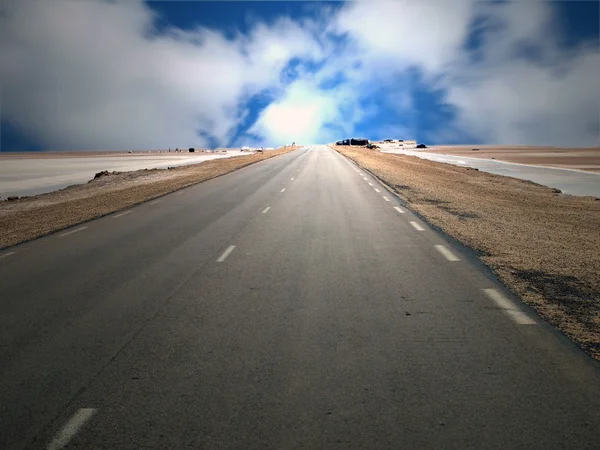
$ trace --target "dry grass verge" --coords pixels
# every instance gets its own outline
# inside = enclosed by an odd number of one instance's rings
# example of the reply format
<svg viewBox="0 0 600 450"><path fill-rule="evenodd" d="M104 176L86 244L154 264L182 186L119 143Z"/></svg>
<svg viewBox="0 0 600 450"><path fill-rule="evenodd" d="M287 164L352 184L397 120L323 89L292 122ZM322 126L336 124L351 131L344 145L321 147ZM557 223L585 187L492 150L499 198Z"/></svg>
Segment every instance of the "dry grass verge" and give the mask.
<svg viewBox="0 0 600 450"><path fill-rule="evenodd" d="M158 169L116 173L105 173L84 185L75 185L59 191L21 199L14 201L0 201L0 249L39 237L108 214L233 171L241 168L294 150L299 147L285 147L275 150L232 158L210 160L198 164L163 170Z"/></svg>
<svg viewBox="0 0 600 450"><path fill-rule="evenodd" d="M415 211L448 234L481 253L481 258L511 290L532 306L547 320L570 337L592 356L600 360L600 198L567 196L554 189L518 179L480 172L476 170L420 159L412 156L385 154L360 148L333 147L384 181Z"/></svg>

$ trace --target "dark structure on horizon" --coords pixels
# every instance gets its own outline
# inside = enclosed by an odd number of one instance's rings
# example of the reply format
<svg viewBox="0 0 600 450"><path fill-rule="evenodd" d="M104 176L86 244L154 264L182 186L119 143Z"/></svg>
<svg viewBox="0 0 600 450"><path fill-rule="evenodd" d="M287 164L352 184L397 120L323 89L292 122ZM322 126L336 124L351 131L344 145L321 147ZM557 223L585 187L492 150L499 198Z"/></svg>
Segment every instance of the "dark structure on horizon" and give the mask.
<svg viewBox="0 0 600 450"><path fill-rule="evenodd" d="M336 142L336 145L349 145L360 146L364 146L368 145L370 141L368 139L364 138L349 138L351 139L346 139L339 141Z"/></svg>

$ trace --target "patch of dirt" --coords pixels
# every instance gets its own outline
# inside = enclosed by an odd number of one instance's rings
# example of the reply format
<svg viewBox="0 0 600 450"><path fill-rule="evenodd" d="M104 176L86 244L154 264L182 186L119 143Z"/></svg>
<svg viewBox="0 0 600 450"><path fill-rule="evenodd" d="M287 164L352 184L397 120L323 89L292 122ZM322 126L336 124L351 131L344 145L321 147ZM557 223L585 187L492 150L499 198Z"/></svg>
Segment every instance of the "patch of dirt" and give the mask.
<svg viewBox="0 0 600 450"><path fill-rule="evenodd" d="M434 225L479 253L481 258L513 292L538 311L540 315L566 334L594 357L600 360L600 199L592 197L574 197L535 183L410 156L332 146L336 150L387 183L408 206Z"/></svg>
<svg viewBox="0 0 600 450"><path fill-rule="evenodd" d="M115 212L201 182L276 156L290 152L298 148L290 146L271 151L250 154L233 158L215 159L196 164L172 168L168 170L155 169L126 172L100 172L87 184L75 185L50 193L8 201L0 201L0 249L33 239L99 217Z"/></svg>

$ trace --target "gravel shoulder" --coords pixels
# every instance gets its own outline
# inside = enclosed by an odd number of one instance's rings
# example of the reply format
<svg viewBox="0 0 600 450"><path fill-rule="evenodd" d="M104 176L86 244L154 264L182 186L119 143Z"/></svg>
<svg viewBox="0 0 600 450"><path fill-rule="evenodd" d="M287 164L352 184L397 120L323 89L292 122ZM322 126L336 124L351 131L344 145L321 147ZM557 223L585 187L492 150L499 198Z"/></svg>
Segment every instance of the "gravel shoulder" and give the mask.
<svg viewBox="0 0 600 450"><path fill-rule="evenodd" d="M526 181L404 155L387 154L362 148L330 146L385 182L412 209L433 225L481 254L480 259L494 271L505 284L543 317L568 336L592 356L600 361L600 249L600 198L567 196L550 188Z"/></svg>
<svg viewBox="0 0 600 450"><path fill-rule="evenodd" d="M10 201L0 201L0 250L84 222L112 213L233 171L252 164L292 151L298 148L289 146L270 151L231 158L210 160L198 164L167 169L160 169L105 173L84 185L74 185L59 191Z"/></svg>

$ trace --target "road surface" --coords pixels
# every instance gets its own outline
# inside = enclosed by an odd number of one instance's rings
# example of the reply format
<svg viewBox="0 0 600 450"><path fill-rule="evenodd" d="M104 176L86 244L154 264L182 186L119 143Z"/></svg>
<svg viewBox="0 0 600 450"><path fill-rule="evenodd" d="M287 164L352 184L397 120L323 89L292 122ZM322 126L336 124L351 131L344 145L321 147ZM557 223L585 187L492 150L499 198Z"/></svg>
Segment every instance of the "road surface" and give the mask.
<svg viewBox="0 0 600 450"><path fill-rule="evenodd" d="M0 448L245 448L385 448L506 449L597 448L600 437L600 366L509 294L468 250L431 229L368 175L326 146L312 146L268 160L107 217L2 251L0 262Z"/></svg>
<svg viewBox="0 0 600 450"><path fill-rule="evenodd" d="M382 151L386 153L403 154L440 162L466 167L476 168L485 172L527 180L550 187L560 189L563 193L578 196L591 196L600 198L600 173L588 172L573 169L559 168L513 163L496 160L449 155L420 151L392 149Z"/></svg>
<svg viewBox="0 0 600 450"><path fill-rule="evenodd" d="M140 155L139 153L114 156L92 156L62 157L52 158L42 153L39 158L31 157L20 159L9 154L4 156L0 154L3 158L0 162L0 198L6 198L13 196L29 196L41 194L61 189L74 184L86 183L94 178L95 174L104 170L121 172L148 169L164 169L177 166L194 164L213 159L224 158L245 155L243 152L230 150L226 153L206 154L146 154Z"/></svg>

